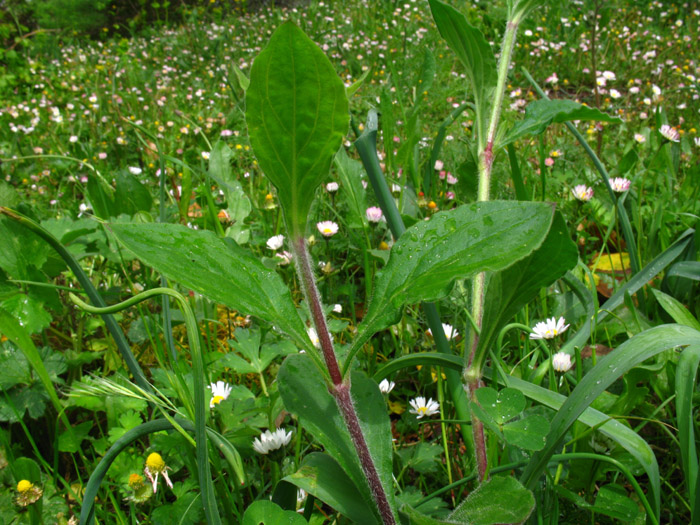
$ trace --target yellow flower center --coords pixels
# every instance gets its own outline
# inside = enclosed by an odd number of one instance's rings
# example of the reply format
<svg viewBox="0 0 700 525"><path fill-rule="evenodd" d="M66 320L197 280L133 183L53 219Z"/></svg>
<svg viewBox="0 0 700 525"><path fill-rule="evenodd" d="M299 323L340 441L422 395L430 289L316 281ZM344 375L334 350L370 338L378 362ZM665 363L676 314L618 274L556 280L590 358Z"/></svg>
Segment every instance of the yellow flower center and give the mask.
<svg viewBox="0 0 700 525"><path fill-rule="evenodd" d="M214 396L211 401L212 404L217 405L226 398L222 397L224 396L216 395L218 396Z"/></svg>
<svg viewBox="0 0 700 525"><path fill-rule="evenodd" d="M328 227L326 227L323 229L323 233L326 234L330 234L332 233L332 229Z"/></svg>
<svg viewBox="0 0 700 525"><path fill-rule="evenodd" d="M21 494L23 494L31 490L34 486L30 481L26 480L22 480L18 483L17 487L17 491Z"/></svg>
<svg viewBox="0 0 700 525"><path fill-rule="evenodd" d="M154 452L149 455L146 461L146 465L148 469L152 472L162 472L165 468L165 463L160 454Z"/></svg>
<svg viewBox="0 0 700 525"><path fill-rule="evenodd" d="M129 479L128 483L131 488L135 490L139 488L143 485L144 477L136 473L132 473L129 477Z"/></svg>
<svg viewBox="0 0 700 525"><path fill-rule="evenodd" d="M427 410L427 407L423 406L416 409L418 410L416 411L422 415L426 414Z"/></svg>

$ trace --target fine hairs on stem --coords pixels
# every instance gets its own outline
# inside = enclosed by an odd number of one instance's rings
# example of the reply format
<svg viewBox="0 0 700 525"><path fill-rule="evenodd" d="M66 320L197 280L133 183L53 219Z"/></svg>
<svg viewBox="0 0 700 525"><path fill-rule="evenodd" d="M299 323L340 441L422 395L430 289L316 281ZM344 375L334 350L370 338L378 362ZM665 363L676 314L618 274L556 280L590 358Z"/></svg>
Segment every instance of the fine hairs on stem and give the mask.
<svg viewBox="0 0 700 525"><path fill-rule="evenodd" d="M335 353L332 339L323 310L321 298L315 279L310 255L304 237L300 235L295 235L291 243L302 288L310 310L330 379L333 385L329 390L335 399L350 435L372 494L384 524L391 525L396 523L389 501L372 458L353 403L350 390L350 375L343 379Z"/></svg>

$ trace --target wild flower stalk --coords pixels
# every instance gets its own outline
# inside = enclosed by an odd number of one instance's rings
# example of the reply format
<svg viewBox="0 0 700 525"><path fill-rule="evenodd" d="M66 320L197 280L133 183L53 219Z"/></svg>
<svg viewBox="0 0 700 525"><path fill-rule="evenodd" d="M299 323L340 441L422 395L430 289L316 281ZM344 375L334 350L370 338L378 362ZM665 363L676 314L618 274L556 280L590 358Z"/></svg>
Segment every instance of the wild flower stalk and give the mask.
<svg viewBox="0 0 700 525"><path fill-rule="evenodd" d="M389 501L370 453L365 437L362 432L356 410L351 396L349 375L344 379L340 370L326 318L323 309L320 293L315 280L311 258L304 235L294 235L291 244L300 281L304 294L310 309L316 335L332 384L329 390L335 399L349 432L359 458L362 469L366 477L384 524L394 524L395 520Z"/></svg>
<svg viewBox="0 0 700 525"><path fill-rule="evenodd" d="M519 24L527 13L527 9L518 9L517 3L515 9L510 13L503 38L497 70L498 75L493 97L486 135L479 138L479 153L478 170L479 174L478 193L478 201L488 201L490 197L490 188L495 145L505 91L507 76L511 61ZM481 272L474 277L472 283L472 299L471 312L475 327L470 333L466 358L464 378L466 388L470 400L475 401L475 392L482 384L483 365L485 359L484 350L477 356L477 350L479 343L479 334L483 321L486 287L486 272ZM488 469L485 437L483 424L472 412L472 429L479 480L484 480Z"/></svg>

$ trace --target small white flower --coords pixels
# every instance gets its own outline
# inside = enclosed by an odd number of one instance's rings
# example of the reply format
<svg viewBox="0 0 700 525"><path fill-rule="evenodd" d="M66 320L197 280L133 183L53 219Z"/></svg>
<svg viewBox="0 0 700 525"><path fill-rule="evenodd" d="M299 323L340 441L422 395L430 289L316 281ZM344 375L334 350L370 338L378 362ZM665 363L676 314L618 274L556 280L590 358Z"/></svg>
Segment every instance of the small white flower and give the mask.
<svg viewBox="0 0 700 525"><path fill-rule="evenodd" d="M634 136L634 140L638 143L642 144L642 143L646 142L646 138L642 134L638 133L635 133Z"/></svg>
<svg viewBox="0 0 700 525"><path fill-rule="evenodd" d="M573 364L570 355L564 352L558 352L552 356L552 361L553 367L555 371L560 373L564 373L568 371L572 368Z"/></svg>
<svg viewBox="0 0 700 525"><path fill-rule="evenodd" d="M429 417L439 412L439 403L435 401L430 398L426 401L425 397L417 397L414 399L410 400L409 404L412 408L409 412L413 414L416 414L418 419L420 419L425 416Z"/></svg>
<svg viewBox="0 0 700 525"><path fill-rule="evenodd" d="M388 381L385 377L379 384L379 388L382 393L383 394L387 394L392 391L396 384L392 381Z"/></svg>
<svg viewBox="0 0 700 525"><path fill-rule="evenodd" d="M380 207L373 207L366 208L366 216L367 220L371 223L376 223L380 222L383 218L383 213Z"/></svg>
<svg viewBox="0 0 700 525"><path fill-rule="evenodd" d="M212 397L210 401L210 408L213 408L221 402L228 398L232 390L232 387L223 381L218 381L215 383L213 383L208 386L212 393Z"/></svg>
<svg viewBox="0 0 700 525"><path fill-rule="evenodd" d="M210 152L204 151L202 151L201 154L202 158L206 160L208 160L210 157Z"/></svg>
<svg viewBox="0 0 700 525"><path fill-rule="evenodd" d="M565 320L562 316L558 320L554 317L552 317L543 322L537 323L533 328L533 333L530 334L530 339L551 339L564 332L569 327L569 323L565 325Z"/></svg>
<svg viewBox="0 0 700 525"><path fill-rule="evenodd" d="M284 250L282 252L278 253L275 254L276 257L280 259L279 264L283 266L285 266L291 263L293 256L291 252Z"/></svg>
<svg viewBox="0 0 700 525"><path fill-rule="evenodd" d="M336 192L339 188L339 184L336 182L330 182L326 184L326 191L330 193L332 193Z"/></svg>
<svg viewBox="0 0 700 525"><path fill-rule="evenodd" d="M283 246L284 239L284 235L280 234L271 237L267 240L266 244L269 249L273 251L277 250Z"/></svg>
<svg viewBox="0 0 700 525"><path fill-rule="evenodd" d="M610 184L613 190L614 191L620 193L628 191L631 183L628 179L620 177L616 177L610 180Z"/></svg>
<svg viewBox="0 0 700 525"><path fill-rule="evenodd" d="M128 169L131 174L135 175L139 175L142 173L142 169L139 167L129 167Z"/></svg>
<svg viewBox="0 0 700 525"><path fill-rule="evenodd" d="M696 147L700 147L700 137L696 137L695 136L694 141Z"/></svg>
<svg viewBox="0 0 700 525"><path fill-rule="evenodd" d="M337 233L339 229L338 224L332 221L322 221L317 224L317 228L321 234L325 237L331 237Z"/></svg>
<svg viewBox="0 0 700 525"><path fill-rule="evenodd" d="M622 96L620 92L615 89L610 89L610 91L609 93L611 98L614 99L618 99Z"/></svg>
<svg viewBox="0 0 700 525"><path fill-rule="evenodd" d="M255 451L261 454L267 454L272 451L279 449L291 442L292 432L290 431L286 433L284 429L277 429L273 432L267 430L260 435L259 437L254 439L253 443L253 447Z"/></svg>
<svg viewBox="0 0 700 525"><path fill-rule="evenodd" d="M442 323L442 327L446 338L449 341L453 338L457 337L460 333L449 324L445 323ZM433 335L430 328L426 331L432 336Z"/></svg>
<svg viewBox="0 0 700 525"><path fill-rule="evenodd" d="M613 81L616 80L616 75L614 72L608 71L604 71L602 74L603 78L604 78L607 80Z"/></svg>
<svg viewBox="0 0 700 525"><path fill-rule="evenodd" d="M313 327L309 327L307 330L307 334L309 338L313 344L316 348L320 348L320 340L317 333L316 329Z"/></svg>
<svg viewBox="0 0 700 525"><path fill-rule="evenodd" d="M585 202L589 201L592 197L594 192L592 188L588 187L584 184L574 186L572 192L575 198L581 201Z"/></svg>
<svg viewBox="0 0 700 525"><path fill-rule="evenodd" d="M334 305L332 311L335 313L342 313L342 305L338 303Z"/></svg>
<svg viewBox="0 0 700 525"><path fill-rule="evenodd" d="M78 136L74 135L72 135L71 137L70 135L69 142L71 143L75 143L79 140Z"/></svg>
<svg viewBox="0 0 700 525"><path fill-rule="evenodd" d="M434 167L434 169L438 171L443 169L444 164L443 163L441 160L436 160Z"/></svg>
<svg viewBox="0 0 700 525"><path fill-rule="evenodd" d="M672 127L664 123L659 130L660 134L668 140L674 142L680 142L680 135L678 131Z"/></svg>

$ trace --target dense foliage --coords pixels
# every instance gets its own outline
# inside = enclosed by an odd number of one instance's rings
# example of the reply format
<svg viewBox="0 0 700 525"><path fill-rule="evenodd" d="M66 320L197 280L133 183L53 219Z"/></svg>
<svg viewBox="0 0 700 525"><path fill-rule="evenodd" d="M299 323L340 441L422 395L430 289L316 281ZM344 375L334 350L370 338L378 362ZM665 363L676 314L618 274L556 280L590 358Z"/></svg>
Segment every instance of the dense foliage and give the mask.
<svg viewBox="0 0 700 525"><path fill-rule="evenodd" d="M452 11L439 2L337 1L286 7L235 2L20 2L9 0L0 12L0 417L0 516L10 523L69 523L95 498L94 516L103 522L192 523L241 520L300 508L299 522L386 521L363 461L356 459L341 387L348 385L391 507L401 519L452 520L499 524L507 507L525 508L533 523L689 522L697 518L696 369L700 360L700 305L697 219L700 212L700 62L700 11L683 2L473 2ZM520 22L510 70L495 71L511 4L536 6ZM172 289L97 315L75 307L72 293L95 306L113 305L162 286ZM498 85L505 95L499 125L488 140ZM485 202L483 152L494 152ZM326 349L334 342L340 366L336 378ZM480 484L482 448L492 480ZM474 311L480 275L484 276L482 310ZM312 281L323 298L323 311L315 311Z"/></svg>

